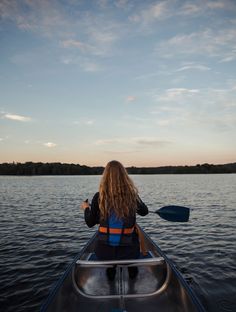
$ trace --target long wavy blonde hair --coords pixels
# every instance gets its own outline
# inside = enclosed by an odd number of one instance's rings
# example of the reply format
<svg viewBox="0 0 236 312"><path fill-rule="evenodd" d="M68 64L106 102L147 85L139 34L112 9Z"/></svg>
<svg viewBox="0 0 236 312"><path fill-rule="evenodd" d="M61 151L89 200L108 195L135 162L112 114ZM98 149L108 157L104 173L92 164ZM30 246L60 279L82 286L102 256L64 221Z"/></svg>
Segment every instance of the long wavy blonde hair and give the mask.
<svg viewBox="0 0 236 312"><path fill-rule="evenodd" d="M99 192L99 203L100 215L102 219L106 219L112 211L120 219L125 218L135 213L137 207L138 195L138 191L123 165L119 162L114 160L109 162L106 166L100 183Z"/></svg>

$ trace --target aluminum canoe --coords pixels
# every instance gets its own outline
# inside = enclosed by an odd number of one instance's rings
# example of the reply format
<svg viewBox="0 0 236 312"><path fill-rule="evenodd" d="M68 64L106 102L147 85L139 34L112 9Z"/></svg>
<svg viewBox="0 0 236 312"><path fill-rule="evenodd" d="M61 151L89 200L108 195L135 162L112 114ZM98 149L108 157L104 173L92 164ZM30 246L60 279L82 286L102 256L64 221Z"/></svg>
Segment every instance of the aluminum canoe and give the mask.
<svg viewBox="0 0 236 312"><path fill-rule="evenodd" d="M96 232L86 245L77 256L53 289L44 303L41 308L41 312L86 312L158 312L205 312L205 310L193 291L184 279L173 263L142 229L145 245L148 251L148 256L132 260L106 261L96 261L94 253L94 248L97 235ZM116 265L117 271L115 278L112 282L106 277L106 268ZM137 266L139 271L136 279L129 279L128 266Z"/></svg>

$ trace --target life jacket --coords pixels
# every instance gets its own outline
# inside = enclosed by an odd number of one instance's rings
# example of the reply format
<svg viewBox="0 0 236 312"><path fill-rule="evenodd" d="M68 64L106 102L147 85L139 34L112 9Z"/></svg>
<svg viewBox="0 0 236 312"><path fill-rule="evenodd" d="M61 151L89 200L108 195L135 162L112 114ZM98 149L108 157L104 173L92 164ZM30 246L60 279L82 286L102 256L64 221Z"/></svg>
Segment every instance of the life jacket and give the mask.
<svg viewBox="0 0 236 312"><path fill-rule="evenodd" d="M130 217L126 220L118 219L114 213L111 213L106 220L101 221L100 224L98 231L99 231L99 240L111 246L133 245L132 244L132 239L134 232L135 216Z"/></svg>

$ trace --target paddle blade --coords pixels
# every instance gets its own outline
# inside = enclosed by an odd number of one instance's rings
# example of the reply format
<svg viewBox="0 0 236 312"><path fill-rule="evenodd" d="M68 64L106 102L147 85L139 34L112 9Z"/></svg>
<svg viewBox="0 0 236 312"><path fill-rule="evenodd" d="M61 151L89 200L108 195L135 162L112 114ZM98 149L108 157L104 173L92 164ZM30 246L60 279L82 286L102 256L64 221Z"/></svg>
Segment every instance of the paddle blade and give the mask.
<svg viewBox="0 0 236 312"><path fill-rule="evenodd" d="M188 222L190 213L190 209L186 207L180 206L165 206L154 212L156 213L162 218L168 221L177 222Z"/></svg>

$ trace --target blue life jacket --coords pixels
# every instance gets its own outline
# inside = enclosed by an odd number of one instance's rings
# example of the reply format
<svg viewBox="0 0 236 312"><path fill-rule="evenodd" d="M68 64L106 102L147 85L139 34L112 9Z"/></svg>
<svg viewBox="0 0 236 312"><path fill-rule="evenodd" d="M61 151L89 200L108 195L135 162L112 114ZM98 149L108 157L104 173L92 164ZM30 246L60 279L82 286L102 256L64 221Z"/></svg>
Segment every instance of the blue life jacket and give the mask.
<svg viewBox="0 0 236 312"><path fill-rule="evenodd" d="M99 232L99 240L111 246L130 245L132 245L132 238L134 230L135 218L135 216L129 218L129 222L123 220L118 218L117 217L113 211L107 218L105 221L100 222L100 225L98 230Z"/></svg>
<svg viewBox="0 0 236 312"><path fill-rule="evenodd" d="M108 238L109 245L114 246L118 246L120 245L121 237L123 233L123 226L124 224L122 220L117 218L115 214L113 212L109 217L108 219L108 223L109 239ZM119 229L121 230L120 233L110 233L112 232L111 229Z"/></svg>

